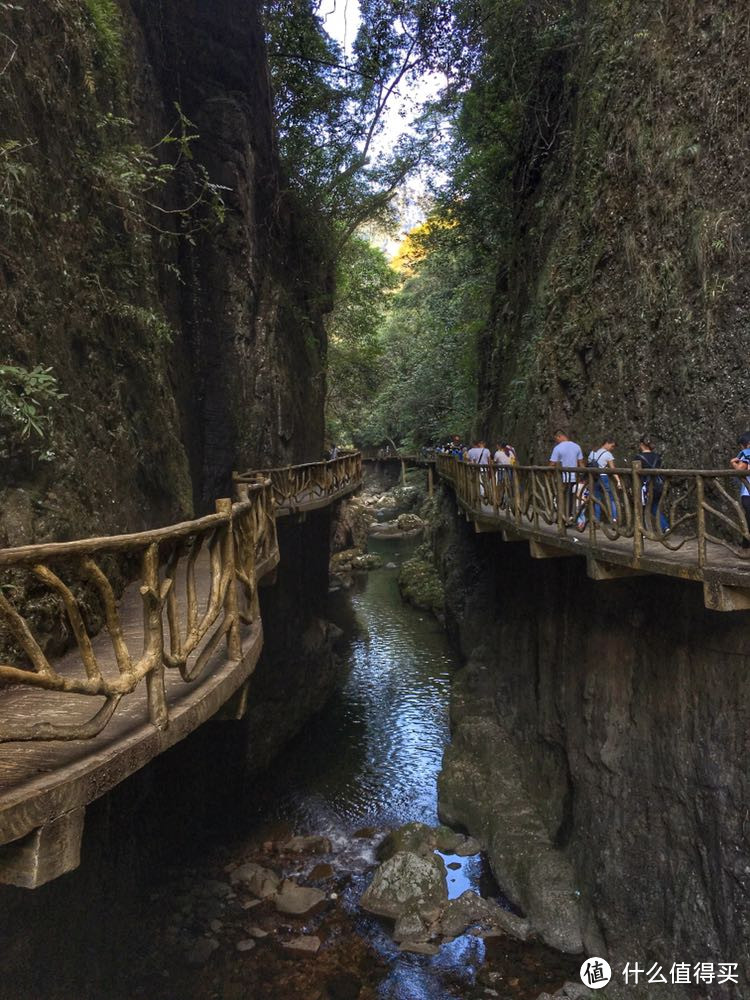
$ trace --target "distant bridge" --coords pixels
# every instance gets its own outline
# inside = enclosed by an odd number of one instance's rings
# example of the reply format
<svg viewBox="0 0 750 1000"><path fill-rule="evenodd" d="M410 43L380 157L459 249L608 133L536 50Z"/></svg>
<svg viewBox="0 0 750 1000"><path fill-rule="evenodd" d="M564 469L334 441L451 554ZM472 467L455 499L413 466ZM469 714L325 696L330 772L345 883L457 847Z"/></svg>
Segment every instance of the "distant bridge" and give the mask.
<svg viewBox="0 0 750 1000"><path fill-rule="evenodd" d="M732 484L738 474L730 470L694 470L646 469L636 462L630 468L565 470L554 466L483 467L439 452L435 457L437 472L452 488L467 520L474 522L476 532L500 532L505 541L528 540L531 557L541 559L574 556L586 558L589 577L602 581L647 574L664 575L702 583L705 607L717 611L750 610L750 561L741 560L736 551L743 540L750 541L744 514ZM572 474L577 478L574 486L565 480Z"/></svg>
<svg viewBox="0 0 750 1000"><path fill-rule="evenodd" d="M324 508L360 488L362 475L361 456L356 452L334 460L233 476L237 500L218 500L213 515L146 532L0 550L0 633L14 663L0 666L0 882L34 888L78 866L86 806L219 712L221 718L241 718L246 708L249 679L259 659L263 641L257 586L272 576L280 560L275 520ZM56 660L45 652L51 621L61 625L74 648ZM139 574L118 599L115 589L127 567ZM21 595L15 605L8 595Z"/></svg>

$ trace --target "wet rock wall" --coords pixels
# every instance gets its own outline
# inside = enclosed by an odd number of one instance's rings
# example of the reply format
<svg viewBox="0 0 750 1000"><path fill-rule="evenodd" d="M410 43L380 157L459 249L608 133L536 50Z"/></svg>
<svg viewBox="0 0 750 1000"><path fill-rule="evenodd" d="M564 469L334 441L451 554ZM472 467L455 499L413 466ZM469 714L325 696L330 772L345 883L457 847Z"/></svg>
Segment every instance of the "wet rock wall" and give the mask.
<svg viewBox="0 0 750 1000"><path fill-rule="evenodd" d="M506 872L519 904L533 919L555 910L554 892L562 884L533 879L534 852L516 839L514 811L534 816L547 852L573 871L564 902L571 940L578 933L588 954L604 954L619 968L628 960L642 964L711 961L744 962L750 943L750 855L747 808L750 780L747 763L750 740L750 648L747 641L748 615L706 612L698 585L651 577L602 582L588 580L583 559L531 560L526 543L505 543L496 535L475 535L445 493L435 548L446 586L446 620L467 659L453 703L454 744L447 753L441 784L442 813L488 843L501 886ZM748 997L747 978L739 987L663 987L665 997ZM526 809L507 806L509 786L526 795ZM659 997L659 986L648 986L648 995ZM473 739L480 728L487 727L483 740Z"/></svg>
<svg viewBox="0 0 750 1000"><path fill-rule="evenodd" d="M330 299L330 265L314 223L300 206L293 204L278 161L260 6L253 1L41 0L0 6L0 117L3 122L0 169L0 365L49 368L59 396L39 396L37 415L41 433L24 428L14 417L15 381L0 372L0 543L10 545L150 528L212 509L215 498L229 495L231 470L315 459L322 453L324 314Z"/></svg>
<svg viewBox="0 0 750 1000"><path fill-rule="evenodd" d="M588 448L612 432L627 457L632 455L640 433L651 433L672 467L723 468L748 420L746 399L737 376L748 319L747 223L748 160L740 151L747 147L749 97L747 11L733 0L626 0L586 0L566 6L570 28L542 61L528 94L513 178L511 240L498 264L495 309L479 347L479 427L487 437L513 440L523 461L547 461L552 431L561 424ZM550 3L550 22L564 10Z"/></svg>

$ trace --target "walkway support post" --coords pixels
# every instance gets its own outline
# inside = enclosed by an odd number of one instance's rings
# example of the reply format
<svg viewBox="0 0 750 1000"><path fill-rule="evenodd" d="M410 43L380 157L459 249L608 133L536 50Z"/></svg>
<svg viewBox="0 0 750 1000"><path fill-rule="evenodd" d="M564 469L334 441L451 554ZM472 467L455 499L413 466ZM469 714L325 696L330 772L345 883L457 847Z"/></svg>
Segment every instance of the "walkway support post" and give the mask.
<svg viewBox="0 0 750 1000"><path fill-rule="evenodd" d="M434 478L432 466L428 466L428 496L432 497L434 493Z"/></svg>
<svg viewBox="0 0 750 1000"><path fill-rule="evenodd" d="M239 612L236 581L235 547L232 517L232 499L217 499L216 504L216 513L228 516L222 541L222 574L228 577L223 605L225 618L229 620L229 626L227 632L227 647L229 660L238 661L241 657L241 640L239 628Z"/></svg>
<svg viewBox="0 0 750 1000"><path fill-rule="evenodd" d="M512 476L512 485L515 511L514 512L516 525L521 526L522 510L520 477L520 473L514 469L511 474Z"/></svg>
<svg viewBox="0 0 750 1000"><path fill-rule="evenodd" d="M406 465L405 461L401 458L401 477L402 485L405 486L407 481L406 478Z"/></svg>
<svg viewBox="0 0 750 1000"><path fill-rule="evenodd" d="M162 730L167 728L169 720L164 681L164 663L163 658L164 648L162 606L168 587L163 591L159 579L159 547L157 542L151 542L143 552L141 594L144 612L144 634L146 647L149 658L153 661L153 665L146 675L147 697L150 720L157 729Z"/></svg>
<svg viewBox="0 0 750 1000"><path fill-rule="evenodd" d="M565 535L566 531L566 525L567 513L565 509L565 496L562 467L562 463L558 461L556 464L556 472L555 483L557 503L557 524L558 534Z"/></svg>
<svg viewBox="0 0 750 1000"><path fill-rule="evenodd" d="M640 561L643 553L643 529L646 516L646 506L641 503L641 475L642 463L635 460L632 464L632 494L633 516L633 553L636 564ZM648 489L646 494L647 502L652 494ZM639 504L641 509L637 509Z"/></svg>
<svg viewBox="0 0 750 1000"><path fill-rule="evenodd" d="M538 506L536 502L536 471L532 468L530 471L530 488L532 504L532 514L534 529L539 530L539 517Z"/></svg>
<svg viewBox="0 0 750 1000"><path fill-rule="evenodd" d="M704 481L702 475L696 475L696 507L697 529L698 564L701 569L705 568L706 560L706 530L705 507L705 494Z"/></svg>

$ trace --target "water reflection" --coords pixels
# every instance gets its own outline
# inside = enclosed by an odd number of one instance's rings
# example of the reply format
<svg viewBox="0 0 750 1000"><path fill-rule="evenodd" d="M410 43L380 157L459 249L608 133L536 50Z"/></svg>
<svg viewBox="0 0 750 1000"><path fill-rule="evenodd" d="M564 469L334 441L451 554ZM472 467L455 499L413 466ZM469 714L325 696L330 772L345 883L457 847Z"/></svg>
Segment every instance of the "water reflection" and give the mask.
<svg viewBox="0 0 750 1000"><path fill-rule="evenodd" d="M448 706L450 676L456 659L439 624L432 617L401 604L395 572L386 568L356 577L353 590L331 594L330 617L344 632L344 651L349 667L342 689L275 765L272 784L257 804L267 818L285 819L298 830L346 837L361 826L390 827L414 820L432 824L437 822L436 778L449 735ZM402 541L374 540L370 548L389 562L401 562L408 550Z"/></svg>

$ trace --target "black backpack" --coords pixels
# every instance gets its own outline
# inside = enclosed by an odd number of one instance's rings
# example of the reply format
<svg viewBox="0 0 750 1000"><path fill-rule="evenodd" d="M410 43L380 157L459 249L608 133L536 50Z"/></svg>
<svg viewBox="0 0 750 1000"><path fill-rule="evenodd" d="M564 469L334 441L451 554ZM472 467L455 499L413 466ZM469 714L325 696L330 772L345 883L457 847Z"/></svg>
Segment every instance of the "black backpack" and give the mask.
<svg viewBox="0 0 750 1000"><path fill-rule="evenodd" d="M661 467L661 457L658 453L652 452L641 452L639 456L642 464L645 468L652 469L656 469ZM649 481L652 485L653 491L655 495L662 492L664 484L664 478L661 474L660 475L645 477L644 485L648 486Z"/></svg>

